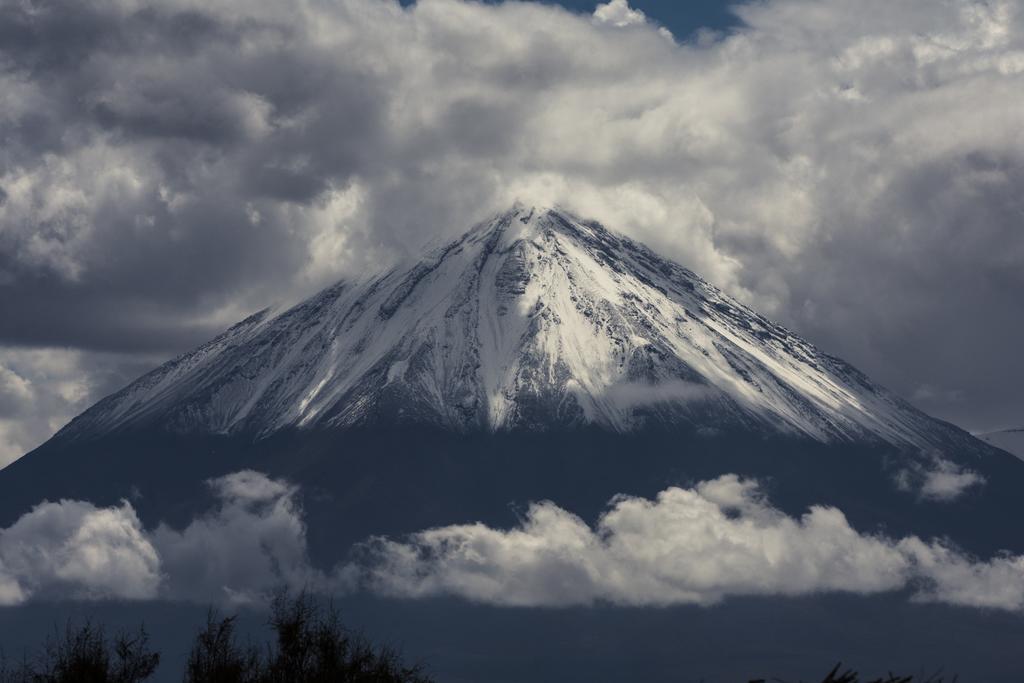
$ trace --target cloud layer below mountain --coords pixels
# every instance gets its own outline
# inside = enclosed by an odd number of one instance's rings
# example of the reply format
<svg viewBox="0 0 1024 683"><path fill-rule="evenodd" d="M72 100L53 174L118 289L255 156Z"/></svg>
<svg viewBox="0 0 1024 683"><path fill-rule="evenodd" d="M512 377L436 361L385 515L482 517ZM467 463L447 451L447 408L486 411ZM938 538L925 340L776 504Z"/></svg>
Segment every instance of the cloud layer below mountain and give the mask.
<svg viewBox="0 0 1024 683"><path fill-rule="evenodd" d="M241 603L261 600L278 585L319 587L324 579L310 566L306 555L305 524L295 501L296 488L253 471L242 471L208 482L218 501L215 508L178 531L163 524L152 530L144 529L132 505L125 500L119 507L102 508L80 501L43 502L0 533L0 604L17 604L30 599L138 599L207 600Z"/></svg>
<svg viewBox="0 0 1024 683"><path fill-rule="evenodd" d="M71 500L41 503L0 534L0 604L20 604L33 599L160 599L241 603L260 602L281 585L335 594L362 591L409 599L447 595L492 605L557 607L600 603L631 606L695 604L708 605L736 596L797 596L833 592L860 594L907 591L913 600L1017 611L1024 610L1024 557L1000 556L984 562L971 558L944 543L912 537L897 540L856 531L839 509L815 506L797 519L783 514L764 499L756 482L728 474L687 489L671 487L652 500L617 496L594 526L549 501L533 504L517 527L499 530L475 523L424 530L401 539L373 538L356 547L349 561L326 571L310 565L306 545L306 528L294 486L253 471L241 471L209 482L218 504L180 530L165 525L145 530L130 502L108 508Z"/></svg>
<svg viewBox="0 0 1024 683"><path fill-rule="evenodd" d="M1024 557L999 557L987 562L978 562L939 542L910 537L897 540L855 531L837 508L815 506L798 519L783 514L762 497L756 482L728 475L686 489L671 487L652 500L625 496L616 497L594 527L551 502L533 504L520 525L507 531L474 524L429 529L401 540L375 539L366 545L363 561L367 585L377 592L404 597L455 595L486 604L518 606L559 606L607 603L633 606L689 604L710 605L732 596L793 596L832 592L866 594L910 589L913 600L1013 610L1024 609Z"/></svg>
<svg viewBox="0 0 1024 683"><path fill-rule="evenodd" d="M680 44L625 2L614 0L587 17L542 4L423 0L405 9L393 0L280 3L263 0L57 0L0 5L0 327L0 346L68 349L91 401L107 383L93 377L96 354L105 353L132 368L189 347L271 300L299 296L343 275L359 273L414 251L421 242L457 231L515 199L564 205L635 235L875 376L929 411L979 429L1018 423L1024 404L1016 380L1024 371L1016 342L1024 333L1024 240L1021 235L1024 136L1018 120L1024 86L1024 12L1011 0L863 0L772 0L739 6L740 28ZM24 392L0 377L0 421L10 453L30 448L68 414L60 401L37 403L26 419ZM39 386L46 374L21 363L22 379ZM19 359L2 351L0 365L10 372Z"/></svg>

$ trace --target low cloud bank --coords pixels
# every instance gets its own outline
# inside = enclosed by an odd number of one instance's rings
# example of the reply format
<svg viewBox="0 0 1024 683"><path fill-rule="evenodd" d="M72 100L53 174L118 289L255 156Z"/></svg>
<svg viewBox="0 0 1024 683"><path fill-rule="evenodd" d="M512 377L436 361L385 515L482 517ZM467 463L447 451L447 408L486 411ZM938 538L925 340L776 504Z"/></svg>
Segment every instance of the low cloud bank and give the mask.
<svg viewBox="0 0 1024 683"><path fill-rule="evenodd" d="M764 500L755 481L726 475L688 489L673 487L660 492L655 500L618 496L593 528L578 517L550 502L532 504L520 525L507 531L479 524L455 525L422 531L403 540L375 538L364 547L365 584L375 591L401 597L452 595L487 604L517 606L561 606L606 603L629 605L713 604L729 596L793 596L829 592L868 594L912 588L914 600L1015 610L1024 608L1024 557L1000 557L981 563L938 541L926 542L914 536L898 540L857 532L838 508L814 506L800 518L788 517Z"/></svg>
<svg viewBox="0 0 1024 683"><path fill-rule="evenodd" d="M310 565L305 524L294 485L248 470L209 481L218 504L181 530L164 525L145 530L130 502L104 509L82 501L43 502L0 533L0 605L17 605L33 599L171 599L234 602L262 601L277 586L303 587L330 594L362 590L409 599L446 595L492 605L553 607L605 603L630 606L709 605L732 596L795 596L829 592L866 594L910 589L913 600L1009 610L1024 610L1024 556L998 556L986 562L972 558L943 542L912 537L897 539L857 532L839 509L815 505L797 519L780 512L764 498L756 481L728 475L687 488L669 487L653 499L617 496L594 526L551 502L534 503L516 528L496 529L480 524L455 525L420 531L403 539L376 537L360 545L353 559L326 572Z"/></svg>
<svg viewBox="0 0 1024 683"><path fill-rule="evenodd" d="M533 504L520 527L504 532L479 525L452 526L422 532L401 543L379 538L372 547L374 587L387 593L415 596L449 593L488 603L514 605L570 605L606 601L624 605L712 604L729 595L797 595L825 591L871 593L904 587L910 566L906 556L885 539L857 534L837 509L814 507L800 519L789 518L759 498L756 484L730 475L688 489L668 488L652 500L618 497L593 529L581 519L551 503Z"/></svg>
<svg viewBox="0 0 1024 683"><path fill-rule="evenodd" d="M306 527L295 498L298 488L253 471L241 471L208 482L217 499L217 506L179 531L164 525L146 531L129 501L117 507L100 508L83 501L42 502L0 533L0 605L19 604L33 598L110 599L176 599L245 602L259 600L279 585L322 587L322 576L311 567L306 554Z"/></svg>
<svg viewBox="0 0 1024 683"><path fill-rule="evenodd" d="M131 505L125 501L120 507L98 508L88 502L63 500L57 503L43 502L0 533L0 603L20 603L31 597L68 597L86 599L109 597L136 599L154 597L161 582L160 559Z"/></svg>
<svg viewBox="0 0 1024 683"><path fill-rule="evenodd" d="M219 506L210 513L194 520L181 532L161 524L150 536L162 559L165 578L160 593L169 598L201 600L220 598L232 602L259 601L279 585L320 588L325 580L310 564L307 554L306 529L301 510L296 501L297 487L253 471L241 471L208 482L219 500Z"/></svg>

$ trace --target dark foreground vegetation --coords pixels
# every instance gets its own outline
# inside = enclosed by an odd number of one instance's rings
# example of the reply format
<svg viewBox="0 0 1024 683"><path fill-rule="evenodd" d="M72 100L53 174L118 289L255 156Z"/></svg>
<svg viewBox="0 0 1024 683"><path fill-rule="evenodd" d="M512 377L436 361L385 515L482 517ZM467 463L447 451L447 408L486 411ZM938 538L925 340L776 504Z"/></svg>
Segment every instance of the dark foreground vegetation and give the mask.
<svg viewBox="0 0 1024 683"><path fill-rule="evenodd" d="M26 660L12 667L8 661L0 661L0 683L63 683L67 682L96 683L132 683L145 680L153 674L159 665L160 655L149 649L148 636L142 627L134 634L120 634L110 641L101 626L87 622L76 628L69 624L62 633L51 637L33 661Z"/></svg>
<svg viewBox="0 0 1024 683"><path fill-rule="evenodd" d="M304 592L294 597L281 593L273 600L269 623L275 638L261 647L239 641L235 630L236 618L209 611L205 626L196 636L182 676L184 683L433 683L420 667L407 665L393 648L375 645L362 636L344 627L335 608L322 606ZM56 632L32 658L25 656L18 663L0 658L0 683L138 683L152 677L160 663L160 654L151 650L146 629L109 637L101 626L88 622L77 626L67 625L62 632ZM863 679L856 672L837 665L820 683L957 683L957 677L888 675L882 678ZM749 683L788 683L780 679L756 679Z"/></svg>
<svg viewBox="0 0 1024 683"><path fill-rule="evenodd" d="M219 615L211 610L204 628L197 634L182 679L189 683L432 683L419 667L406 665L396 651L388 647L375 645L359 634L344 628L334 607L323 607L306 594L290 597L281 593L272 602L270 623L276 639L262 647L240 643L235 632L235 617ZM55 634L35 657L16 663L0 662L0 683L136 683L149 679L159 666L160 654L150 650L147 632L142 627L135 634L121 634L109 639L102 627L88 622L76 627L68 625L63 633Z"/></svg>
<svg viewBox="0 0 1024 683"><path fill-rule="evenodd" d="M945 678L939 673L927 676L899 676L889 673L886 677L870 679L862 679L857 672L851 669L841 670L842 664L837 664L829 674L820 683L957 683L959 678L955 675L951 678ZM749 683L768 683L767 679L755 679ZM774 683L787 683L781 679L769 679Z"/></svg>

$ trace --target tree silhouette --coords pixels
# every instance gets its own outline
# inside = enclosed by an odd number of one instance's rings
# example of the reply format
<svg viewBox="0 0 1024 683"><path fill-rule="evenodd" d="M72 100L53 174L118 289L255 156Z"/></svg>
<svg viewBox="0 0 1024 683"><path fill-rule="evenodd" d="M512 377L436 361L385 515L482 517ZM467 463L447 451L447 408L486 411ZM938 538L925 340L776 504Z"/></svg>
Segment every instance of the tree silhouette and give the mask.
<svg viewBox="0 0 1024 683"><path fill-rule="evenodd" d="M236 631L236 616L222 616L212 609L208 612L205 626L197 633L184 670L184 683L432 683L419 666L407 666L394 648L374 645L362 635L345 628L333 604L322 605L304 591L294 597L282 591L272 600L269 624L276 638L261 649L251 644L240 645ZM10 667L0 652L0 683L141 683L156 671L161 656L149 649L149 637L143 626L133 633L122 633L109 641L102 626L86 621L77 627L68 622L62 634L54 632L34 662L27 659ZM957 676L945 680L940 672L929 676L893 676L867 680L863 683L957 683ZM837 664L820 683L862 683L858 673ZM748 683L767 683L767 679L755 679ZM786 683L774 677L772 683Z"/></svg>
<svg viewBox="0 0 1024 683"><path fill-rule="evenodd" d="M151 677L159 664L160 654L149 650L149 636L142 626L133 634L121 633L113 641L109 641L102 626L87 621L76 627L69 622L65 627L63 634L50 637L36 662L24 661L15 668L0 667L0 683L137 683Z"/></svg>
<svg viewBox="0 0 1024 683"><path fill-rule="evenodd" d="M240 647L235 640L235 616L220 618L212 608L208 613L205 628L197 635L186 665L185 682L216 681L220 683L259 683L262 675L261 663L258 651L253 647Z"/></svg>
<svg viewBox="0 0 1024 683"><path fill-rule="evenodd" d="M185 679L188 683L431 683L419 666L405 666L396 650L385 646L375 646L362 636L345 629L333 604L323 607L304 591L293 598L282 591L272 601L270 624L276 636L275 642L267 645L264 657L253 646L243 647L237 643L234 617L219 617L212 611L208 616L206 627L197 637L189 658Z"/></svg>

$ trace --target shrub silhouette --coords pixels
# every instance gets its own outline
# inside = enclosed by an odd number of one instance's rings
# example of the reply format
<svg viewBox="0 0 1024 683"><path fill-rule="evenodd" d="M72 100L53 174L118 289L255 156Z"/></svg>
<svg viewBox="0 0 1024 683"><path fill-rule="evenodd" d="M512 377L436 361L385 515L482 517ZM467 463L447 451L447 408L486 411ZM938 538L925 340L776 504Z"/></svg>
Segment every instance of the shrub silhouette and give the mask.
<svg viewBox="0 0 1024 683"><path fill-rule="evenodd" d="M333 604L323 608L308 594L304 592L292 597L280 592L272 602L270 624L276 636L276 643L266 645L265 656L252 646L240 646L235 637L235 617L219 617L211 611L205 629L199 633L189 657L185 678L188 683L431 683L418 666L405 666L395 649L373 646L363 636L345 629Z"/></svg>
<svg viewBox="0 0 1024 683"><path fill-rule="evenodd" d="M258 651L253 647L242 648L236 642L234 630L236 616L219 618L212 609L208 612L206 626L197 636L186 665L185 678L186 682L213 681L220 683L258 683L261 679L261 664Z"/></svg>
<svg viewBox="0 0 1024 683"><path fill-rule="evenodd" d="M911 676L898 676L890 673L884 678L872 679L863 683L944 683L944 679L940 672L930 676L918 678ZM838 662L820 683L861 683L861 679L856 671L851 669L841 670L842 664ZM755 679L748 683L766 683L765 679ZM957 683L958 677L954 675L948 683ZM775 683L786 683L780 679L771 679Z"/></svg>
<svg viewBox="0 0 1024 683"><path fill-rule="evenodd" d="M24 661L15 668L0 665L0 683L137 683L151 677L160 662L160 654L149 650L149 636L141 626L135 634L121 633L111 642L107 638L103 628L88 621L75 628L68 622L61 637L56 634L49 639L36 662Z"/></svg>
<svg viewBox="0 0 1024 683"><path fill-rule="evenodd" d="M332 604L323 607L304 591L293 598L282 591L272 601L270 624L276 639L261 650L252 644L242 645L237 640L235 616L220 616L211 608L204 628L197 634L184 670L184 683L432 683L419 666L406 666L394 649L374 645L364 637L345 628ZM143 626L132 634L122 633L110 641L102 627L87 621L75 628L68 622L63 633L51 636L35 662L24 661L11 668L0 655L0 683L141 683L155 672L161 656L149 649L149 637ZM957 676L945 680L939 674L918 677L889 675L885 678L869 679L866 683L957 683ZM859 673L836 665L820 683L861 683ZM766 683L766 679L757 679L748 683Z"/></svg>

